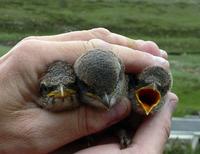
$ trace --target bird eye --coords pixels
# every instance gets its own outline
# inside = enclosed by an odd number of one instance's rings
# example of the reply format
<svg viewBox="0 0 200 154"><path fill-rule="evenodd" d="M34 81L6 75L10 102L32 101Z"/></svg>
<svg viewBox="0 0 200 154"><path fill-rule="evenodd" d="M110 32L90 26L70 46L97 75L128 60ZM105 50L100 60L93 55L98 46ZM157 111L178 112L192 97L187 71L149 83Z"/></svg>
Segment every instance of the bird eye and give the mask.
<svg viewBox="0 0 200 154"><path fill-rule="evenodd" d="M53 85L46 85L45 83L41 83L40 86L40 92L44 94L46 94L50 92L55 90L57 86Z"/></svg>
<svg viewBox="0 0 200 154"><path fill-rule="evenodd" d="M48 89L46 85L47 84L41 83L40 86L40 91L41 93L45 93L49 90Z"/></svg>

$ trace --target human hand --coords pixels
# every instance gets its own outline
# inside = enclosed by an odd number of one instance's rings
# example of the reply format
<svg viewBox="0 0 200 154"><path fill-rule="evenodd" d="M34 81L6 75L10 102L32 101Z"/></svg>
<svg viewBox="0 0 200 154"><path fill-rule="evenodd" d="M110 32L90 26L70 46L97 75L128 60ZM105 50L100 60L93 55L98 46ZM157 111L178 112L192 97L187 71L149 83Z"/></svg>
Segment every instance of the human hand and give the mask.
<svg viewBox="0 0 200 154"><path fill-rule="evenodd" d="M162 108L160 112L158 112L154 115L148 118L138 129L132 140L132 143L128 148L124 149L120 149L120 147L118 143L109 143L96 146L85 149L78 152L76 153L79 154L94 154L92 153L98 154L105 153L103 154L108 154L112 153L115 154L119 153L124 154L130 153L139 154L159 154L163 153L163 152L165 145L170 133L171 119L172 114L176 106L178 99L176 95L170 92L169 92L166 97L167 97L165 104Z"/></svg>
<svg viewBox="0 0 200 154"><path fill-rule="evenodd" d="M153 42L146 42L141 40L137 41L112 33L105 29L100 28L87 31L78 31L54 36L32 37L27 38L18 43L14 48L0 59L0 70L1 74L0 79L0 121L1 125L0 130L0 152L15 153L47 153L56 149L79 138L101 130L109 126L127 116L130 110L130 104L126 101L121 102L108 112L96 111L93 110L89 107L83 106L75 110L58 113L53 113L40 108L35 104L39 99L39 79L41 75L46 69L48 65L56 60L63 60L72 64L83 53L94 48L98 48L109 49L115 53L124 61L127 72L139 72L146 67L150 65L159 65L168 68L169 66L168 62L162 58L159 57L163 56L165 59L168 55L164 52L160 52L159 48Z"/></svg>

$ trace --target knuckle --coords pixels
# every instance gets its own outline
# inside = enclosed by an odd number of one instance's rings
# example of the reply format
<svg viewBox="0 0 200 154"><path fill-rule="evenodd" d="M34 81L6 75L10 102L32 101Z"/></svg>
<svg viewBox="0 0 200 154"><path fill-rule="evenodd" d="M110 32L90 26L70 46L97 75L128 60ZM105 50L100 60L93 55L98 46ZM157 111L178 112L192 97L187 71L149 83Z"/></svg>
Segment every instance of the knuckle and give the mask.
<svg viewBox="0 0 200 154"><path fill-rule="evenodd" d="M97 48L104 49L107 50L105 49L110 49L110 44L100 39L91 39L93 40L89 40L88 43L92 48Z"/></svg>
<svg viewBox="0 0 200 154"><path fill-rule="evenodd" d="M170 69L170 64L167 60L164 64L164 68L168 70Z"/></svg>
<svg viewBox="0 0 200 154"><path fill-rule="evenodd" d="M157 44L155 42L151 41L146 41L145 43L148 49L151 50L158 50L159 48Z"/></svg>
<svg viewBox="0 0 200 154"><path fill-rule="evenodd" d="M105 37L111 34L111 33L108 29L100 27L101 28L97 28L91 29L91 31L95 36L104 37Z"/></svg>
<svg viewBox="0 0 200 154"><path fill-rule="evenodd" d="M169 137L171 128L171 119L166 117L163 121L163 132L166 137Z"/></svg>
<svg viewBox="0 0 200 154"><path fill-rule="evenodd" d="M35 36L27 36L29 37L24 37L26 38L22 39L22 41L33 40L38 38Z"/></svg>
<svg viewBox="0 0 200 154"><path fill-rule="evenodd" d="M35 40L33 39L25 39L27 40L23 40L18 43L17 46L15 50L19 52L22 52L26 50L31 49L33 44L35 44Z"/></svg>
<svg viewBox="0 0 200 154"><path fill-rule="evenodd" d="M87 42L89 43L100 44L104 44L106 42L100 39L92 39Z"/></svg>
<svg viewBox="0 0 200 154"><path fill-rule="evenodd" d="M18 64L16 65L24 63L32 58L32 55L35 50L36 46L37 45L36 40L30 39L31 40L26 40L19 42L13 50L12 57L13 63Z"/></svg>
<svg viewBox="0 0 200 154"><path fill-rule="evenodd" d="M37 45L37 40L31 39L26 39L28 40L24 40L18 43L15 49L15 53L16 53L20 56L25 56L23 55L29 54L33 51L34 51L34 50ZM31 52L27 52L30 51L31 51Z"/></svg>
<svg viewBox="0 0 200 154"><path fill-rule="evenodd" d="M167 70L168 71L170 71L170 63L167 61L161 65L158 66L160 66Z"/></svg>
<svg viewBox="0 0 200 154"><path fill-rule="evenodd" d="M170 135L170 131L171 127L170 126L166 126L165 129L165 133L166 137L169 137Z"/></svg>
<svg viewBox="0 0 200 154"><path fill-rule="evenodd" d="M174 100L173 103L177 104L178 101L179 103L179 98L175 93L171 92L168 94L170 96L171 100Z"/></svg>

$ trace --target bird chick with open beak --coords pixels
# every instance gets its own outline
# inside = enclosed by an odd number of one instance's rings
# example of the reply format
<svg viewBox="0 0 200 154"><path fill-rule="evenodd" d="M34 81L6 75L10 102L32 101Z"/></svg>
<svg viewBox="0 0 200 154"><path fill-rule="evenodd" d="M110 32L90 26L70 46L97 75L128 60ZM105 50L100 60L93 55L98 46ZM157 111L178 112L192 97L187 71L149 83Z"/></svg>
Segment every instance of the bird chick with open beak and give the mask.
<svg viewBox="0 0 200 154"><path fill-rule="evenodd" d="M80 89L80 99L81 101L99 109L100 108L109 110L121 97L126 96L127 96L127 84L125 75L124 70L124 66L120 59L112 52L110 51L106 51L99 49L95 49L90 51L89 51L77 59L74 65L74 70L76 75L78 79L78 85Z"/></svg>
<svg viewBox="0 0 200 154"><path fill-rule="evenodd" d="M76 85L76 78L73 69L73 67L69 64L63 61L56 61L49 66L46 73L42 77L40 80L40 90L41 98L38 104L42 107L49 110L54 111L60 111L68 109L72 109L77 107L79 106L79 102L77 99L77 93L78 89Z"/></svg>
<svg viewBox="0 0 200 154"><path fill-rule="evenodd" d="M148 67L141 72L140 74L135 77L134 77L130 75L130 78L134 78L135 82L136 83L130 82L129 86L130 86L129 92L129 96L133 106L133 110L140 114L148 116L150 114L154 113L160 109L164 102L164 97L169 90L170 90L172 83L172 77L170 73L168 71L161 67L157 66L150 66L152 67Z"/></svg>
<svg viewBox="0 0 200 154"><path fill-rule="evenodd" d="M118 136L120 140L120 146L121 148L125 148L131 144L132 140L132 138L138 127L146 118L148 116L157 112L163 105L165 101L165 96L170 89L172 84L172 77L170 73L171 72L169 72L163 68L158 66L152 66L147 68L137 75L135 75L129 74L129 92L128 96L131 102L132 108L132 110L129 116L115 126L117 130Z"/></svg>

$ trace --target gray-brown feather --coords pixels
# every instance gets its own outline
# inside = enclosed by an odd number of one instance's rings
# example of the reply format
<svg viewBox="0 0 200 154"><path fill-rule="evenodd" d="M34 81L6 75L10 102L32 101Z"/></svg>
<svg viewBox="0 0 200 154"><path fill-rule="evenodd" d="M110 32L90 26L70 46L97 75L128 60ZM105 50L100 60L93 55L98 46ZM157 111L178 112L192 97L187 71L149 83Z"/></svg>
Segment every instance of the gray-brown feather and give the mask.
<svg viewBox="0 0 200 154"><path fill-rule="evenodd" d="M103 94L106 92L109 94L113 92L119 80L120 76L123 76L124 73L122 69L124 69L119 58L110 51L104 51L99 49L95 49L95 50L90 51L85 54L78 59L75 64L74 67L75 72L79 79L83 81L86 85L92 87L90 88L95 89L98 94Z"/></svg>
<svg viewBox="0 0 200 154"><path fill-rule="evenodd" d="M136 131L138 127L143 121L146 117L144 113L144 111L140 105L136 100L135 94L134 94L136 89L141 87L146 86L152 83L155 83L157 88L160 92L162 97L159 103L156 107L155 106L151 112L151 114L152 114L160 110L160 109L163 105L165 102L165 97L166 93L170 90L172 79L171 75L169 72L162 68L158 66L154 66L144 69L139 75L133 76L134 75L129 75L129 98L131 102L132 107L132 111L130 115L125 119L116 125L115 128L116 128L118 133L118 137L120 138L121 148L125 148L130 145L132 140L133 134L133 130L135 130Z"/></svg>
<svg viewBox="0 0 200 154"><path fill-rule="evenodd" d="M71 65L63 61L57 61L53 63L48 67L46 74L45 72L45 74L41 79L41 83L45 82L48 86L48 84L53 85L57 85L61 84L66 85L70 83L74 83L75 81L75 75L73 69Z"/></svg>
<svg viewBox="0 0 200 154"><path fill-rule="evenodd" d="M161 96L164 96L171 87L172 81L172 77L170 73L168 71L161 67L157 66L154 66L146 68L143 72L139 74L138 78L139 86L148 85L150 83L155 83L157 87L157 88L161 94Z"/></svg>
<svg viewBox="0 0 200 154"><path fill-rule="evenodd" d="M40 80L40 89L41 97L38 103L40 106L49 110L55 111L59 111L68 109L72 109L77 107L79 106L79 102L77 98L77 93L73 94L70 96L62 98L56 98L52 96L48 96L49 93L53 91L59 91L61 85L65 88L74 89L72 90L77 91L76 84L76 78L73 70L72 65L71 65L64 61L57 61L49 65L49 66L47 70Z"/></svg>

